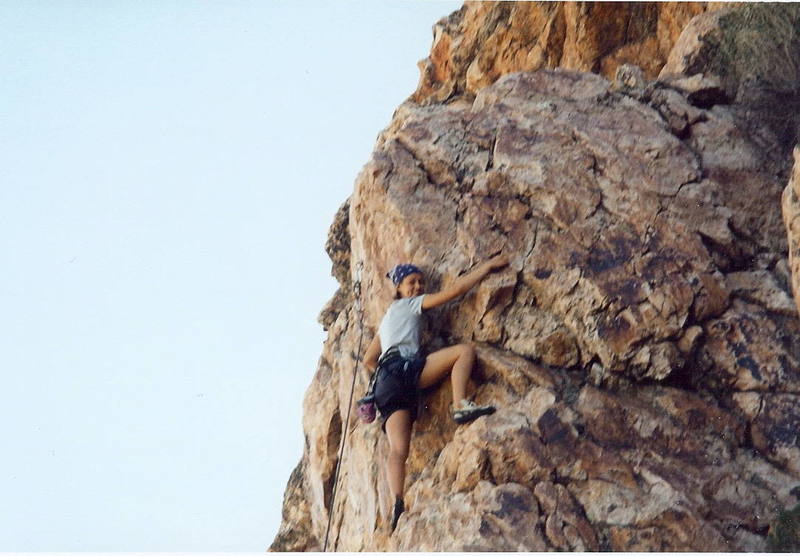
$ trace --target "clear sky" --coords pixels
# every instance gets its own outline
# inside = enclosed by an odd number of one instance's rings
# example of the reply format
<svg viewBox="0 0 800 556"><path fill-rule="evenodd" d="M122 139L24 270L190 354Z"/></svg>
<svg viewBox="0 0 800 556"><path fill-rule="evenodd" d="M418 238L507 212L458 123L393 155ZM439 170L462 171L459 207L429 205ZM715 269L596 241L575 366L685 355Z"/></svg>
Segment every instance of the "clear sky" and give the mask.
<svg viewBox="0 0 800 556"><path fill-rule="evenodd" d="M315 318L336 287L324 247L328 227L395 108L417 87L416 62L429 52L434 22L460 7L460 2L378 1L14 1L0 3L0 439L0 551L264 551L278 530L284 487L302 451L301 407L303 394L313 375L325 336Z"/></svg>

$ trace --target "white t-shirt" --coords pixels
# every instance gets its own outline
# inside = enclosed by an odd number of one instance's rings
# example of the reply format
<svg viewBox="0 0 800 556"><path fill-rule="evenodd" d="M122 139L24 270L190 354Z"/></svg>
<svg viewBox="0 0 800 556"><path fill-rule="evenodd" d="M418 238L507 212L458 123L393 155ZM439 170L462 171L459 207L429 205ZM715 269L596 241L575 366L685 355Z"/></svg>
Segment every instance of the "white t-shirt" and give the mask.
<svg viewBox="0 0 800 556"><path fill-rule="evenodd" d="M382 320L378 330L383 355L390 347L397 347L403 357L410 358L416 355L420 347L420 332L423 295L395 300L388 308Z"/></svg>

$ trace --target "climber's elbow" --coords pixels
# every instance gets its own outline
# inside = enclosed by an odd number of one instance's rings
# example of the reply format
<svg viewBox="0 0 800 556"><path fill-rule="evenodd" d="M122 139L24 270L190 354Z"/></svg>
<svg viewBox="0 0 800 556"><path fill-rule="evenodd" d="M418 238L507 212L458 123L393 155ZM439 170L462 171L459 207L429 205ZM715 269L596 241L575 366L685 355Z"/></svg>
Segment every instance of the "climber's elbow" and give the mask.
<svg viewBox="0 0 800 556"><path fill-rule="evenodd" d="M372 372L377 366L379 357L381 350L379 335L377 333L366 350L363 361L365 366Z"/></svg>

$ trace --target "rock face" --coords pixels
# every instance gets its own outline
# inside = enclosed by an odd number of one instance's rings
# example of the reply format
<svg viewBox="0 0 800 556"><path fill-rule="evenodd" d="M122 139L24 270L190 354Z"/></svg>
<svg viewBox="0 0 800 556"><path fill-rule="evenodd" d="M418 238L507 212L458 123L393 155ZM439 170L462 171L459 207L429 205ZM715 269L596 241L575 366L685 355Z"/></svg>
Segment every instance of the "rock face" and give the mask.
<svg viewBox="0 0 800 556"><path fill-rule="evenodd" d="M417 90L412 97L413 101L424 104L444 101L461 95L474 96L478 90L492 83L505 73L561 68L599 73L612 79L619 65L627 63L641 66L648 77L654 78L662 68L673 45L691 18L710 9L707 2L620 3L614 2L465 2L463 8L434 26L434 40L430 56L420 63L421 79Z"/></svg>
<svg viewBox="0 0 800 556"><path fill-rule="evenodd" d="M716 62L713 44L737 44L730 32L765 45L776 37L767 7L741 6L699 15L674 42L669 72L623 65L614 84L599 74L560 69L506 73L470 89L457 84L445 97L417 95L399 107L356 182L354 194L335 217L328 246L341 289L320 315L329 335L304 403L305 453L287 488L282 526L271 550L322 550L330 511L334 511L328 548L339 550L487 551L600 550L651 551L762 551L775 514L798 503L800 480L800 322L791 293L797 246L798 169L791 173L791 148L797 138L797 116L759 118L776 100L774 86L761 92L757 84L778 82L758 48L731 73ZM429 313L425 341L430 350L465 340L477 345L478 367L472 387L478 402L494 401L498 413L457 428L448 416L449 383L428 391L414 431L407 467L406 512L389 535L390 504L384 468L387 446L379 427L345 423L361 322L368 342L393 295L384 272L398 261L413 261L426 271L431 290L453 281L462 271L502 250L512 256L510 267L491 275L464 297ZM441 28L495 29L501 11L511 23L523 13L560 12L563 27L603 27L603 18L571 19L567 10L611 10L603 5L469 5L439 24L431 61L444 40ZM487 34L451 36L451 44L475 45L470 60L510 59L521 51L507 42L510 23ZM683 4L671 17L666 6L624 6L674 23L702 8ZM330 501L339 446L345 426L349 432L335 504ZM792 34L781 37L775 60L800 59ZM540 49L559 63L569 49L550 42ZM364 392L369 376L359 365L355 392ZM359 263L364 263L359 298L353 283ZM789 5L782 16L798 22L800 9ZM602 57L582 69L603 70ZM789 103L798 101L788 86L782 93ZM789 242L779 209L782 195ZM761 82L745 78L762 72Z"/></svg>

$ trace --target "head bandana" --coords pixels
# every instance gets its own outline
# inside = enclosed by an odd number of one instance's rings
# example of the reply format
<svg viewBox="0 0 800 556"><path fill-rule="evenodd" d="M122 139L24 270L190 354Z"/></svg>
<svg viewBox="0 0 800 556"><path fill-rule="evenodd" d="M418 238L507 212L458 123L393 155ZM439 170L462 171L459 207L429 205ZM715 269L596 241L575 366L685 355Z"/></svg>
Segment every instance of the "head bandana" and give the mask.
<svg viewBox="0 0 800 556"><path fill-rule="evenodd" d="M414 273L418 273L422 274L422 271L417 267L411 264L399 264L392 269L386 276L391 279L395 286L399 285L403 280L407 276Z"/></svg>

